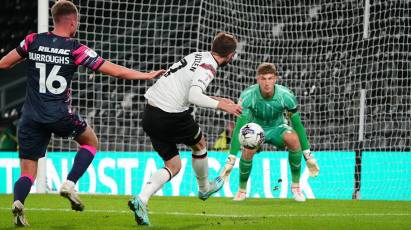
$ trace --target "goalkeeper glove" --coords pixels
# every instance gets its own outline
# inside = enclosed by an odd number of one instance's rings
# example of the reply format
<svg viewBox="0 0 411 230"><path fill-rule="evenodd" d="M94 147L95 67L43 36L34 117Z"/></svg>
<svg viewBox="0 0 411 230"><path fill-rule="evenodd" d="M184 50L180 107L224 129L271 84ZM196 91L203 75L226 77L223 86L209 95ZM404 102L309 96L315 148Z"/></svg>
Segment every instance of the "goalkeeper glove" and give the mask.
<svg viewBox="0 0 411 230"><path fill-rule="evenodd" d="M226 162L226 163L220 174L220 176L224 181L228 181L227 180L234 166L236 160L236 156L230 154L227 159Z"/></svg>
<svg viewBox="0 0 411 230"><path fill-rule="evenodd" d="M304 159L306 160L306 164L309 170L309 175L310 177L314 177L318 176L319 172L320 169L316 159L315 160L314 153L313 155L309 149L303 151Z"/></svg>

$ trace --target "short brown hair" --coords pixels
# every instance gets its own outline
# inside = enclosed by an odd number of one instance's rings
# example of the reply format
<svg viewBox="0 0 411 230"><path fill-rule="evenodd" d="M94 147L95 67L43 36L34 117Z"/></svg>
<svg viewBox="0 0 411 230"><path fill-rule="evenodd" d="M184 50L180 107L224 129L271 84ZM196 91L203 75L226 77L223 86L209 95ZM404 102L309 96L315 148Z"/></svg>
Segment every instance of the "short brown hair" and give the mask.
<svg viewBox="0 0 411 230"><path fill-rule="evenodd" d="M76 6L71 1L63 0L59 0L52 6L51 11L52 17L55 22L59 22L61 16L65 16L73 14L78 15L78 11Z"/></svg>
<svg viewBox="0 0 411 230"><path fill-rule="evenodd" d="M270 74L275 74L273 75L277 76L277 69L275 65L271 63L261 63L257 68L257 76L261 75Z"/></svg>
<svg viewBox="0 0 411 230"><path fill-rule="evenodd" d="M231 34L223 32L219 32L214 38L212 45L211 51L218 54L218 55L222 57L226 57L231 53L235 52L235 51L237 47L237 42L238 42L235 36Z"/></svg>

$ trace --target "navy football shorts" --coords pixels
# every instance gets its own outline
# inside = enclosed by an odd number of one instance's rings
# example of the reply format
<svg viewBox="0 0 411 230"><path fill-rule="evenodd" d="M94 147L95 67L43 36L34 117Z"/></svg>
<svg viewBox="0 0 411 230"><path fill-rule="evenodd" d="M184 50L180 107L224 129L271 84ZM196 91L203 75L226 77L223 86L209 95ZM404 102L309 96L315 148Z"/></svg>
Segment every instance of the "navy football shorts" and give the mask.
<svg viewBox="0 0 411 230"><path fill-rule="evenodd" d="M52 134L53 133L58 136L65 138L72 138L74 139L85 131L87 124L79 115L75 114L70 114L58 121L53 123L43 123L35 121L28 115L23 114L19 122L18 127L19 156L22 159L38 160L39 158L44 157Z"/></svg>

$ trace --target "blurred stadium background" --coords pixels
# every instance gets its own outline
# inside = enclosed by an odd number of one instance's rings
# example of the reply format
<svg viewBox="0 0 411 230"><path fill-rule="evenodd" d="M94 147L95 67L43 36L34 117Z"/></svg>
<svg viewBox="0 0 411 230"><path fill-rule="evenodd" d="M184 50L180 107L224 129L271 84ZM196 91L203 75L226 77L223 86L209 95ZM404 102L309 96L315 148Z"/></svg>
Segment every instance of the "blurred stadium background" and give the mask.
<svg viewBox="0 0 411 230"><path fill-rule="evenodd" d="M190 52L208 50L213 36L221 30L236 34L240 42L237 59L229 66L219 70L218 76L208 89L207 93L236 99L244 88L254 83L255 69L261 62L271 62L277 65L281 84L289 86L297 96L308 135L321 167L320 177L314 179L308 178L305 167L301 182L306 197L328 200L309 200L301 206L289 200L267 199L250 199L240 205L224 198L215 198L203 203L194 198L197 187L191 167L190 153L182 151L183 170L156 194L162 196L184 196L172 198L155 197L150 204L152 223L161 228L190 228L206 229L220 227L231 229L269 228L290 229L408 229L410 225L411 173L411 0L405 0L199 0L144 0L140 1L94 0L73 0L80 10L81 18L77 39L94 49L105 58L117 63L143 71L166 68ZM140 114L145 104L143 94L153 82L135 82L113 79L80 67L73 83L73 106L95 130L100 140L100 151L85 175L79 182L78 189L81 193L126 195L137 194L151 173L162 166L161 159L153 152L149 141L140 127ZM87 206L86 213L79 215L68 210L65 203L55 196L31 195L28 199L28 217L34 228L71 228L128 229L133 222L124 206L129 196L82 196ZM9 204L13 186L20 174L16 138L16 128L25 93L25 64L21 63L11 70L0 70L0 208L1 217L10 215ZM52 22L48 12L54 1L42 0L2 0L0 10L0 58L16 47L27 34L51 29ZM248 194L252 198L290 198L287 153L266 147L255 159ZM234 119L223 112L194 107L194 113L208 140L210 177L215 176L223 165ZM36 186L31 189L33 193L55 193L66 176L78 146L72 141L53 138L49 146L47 158L42 160ZM229 181L216 196L230 197L236 192L238 184L238 165L236 165ZM8 218L0 218L0 226L9 226ZM350 199L379 200L355 202Z"/></svg>
<svg viewBox="0 0 411 230"><path fill-rule="evenodd" d="M320 177L312 182L312 198L411 200L411 52L411 0L255 0L192 0L145 0L141 1L89 0L73 0L79 7L81 18L77 38L83 43L93 48L106 59L142 71L166 68L190 52L208 50L213 36L221 30L236 34L240 42L237 59L229 66L219 70L218 76L208 89L207 93L236 99L244 88L254 83L255 69L261 62L271 62L277 65L281 84L289 86L298 97L303 118L313 150L317 153L322 171ZM95 130L100 141L101 162L108 157L140 158L139 172L130 169L136 165L122 166L130 170L120 175L111 171L105 173L118 180L142 180L136 185L126 185L114 190L109 182L97 183L97 189L84 189L83 192L122 194L136 193L144 180L151 167L161 167L161 162L152 151L151 145L140 126L140 114L145 104L143 93L153 82L132 82L111 78L80 68L73 84L73 106ZM1 193L10 193L8 185L18 177L18 166L13 139L20 109L24 101L25 89L25 64L21 63L11 70L0 70L0 102L2 150L10 152L0 153L1 173L6 178ZM0 35L0 58L16 47L26 34L37 31L38 17L38 1L16 0L2 0L0 24L3 31ZM219 111L195 108L194 113L208 140L208 149L216 151L210 155L217 161L212 164L216 173L224 161L228 140L224 135L230 134L233 118ZM279 191L269 192L280 176L281 163L285 153L271 154L274 149L265 148L253 172L256 177L269 176L272 182L258 179L264 189L256 189L249 195L255 197L288 197ZM47 191L55 191L74 155L65 158L61 151L74 152L78 146L72 141L53 138L49 148L50 153L47 168ZM191 190L179 193L171 186L165 188L163 195L193 195ZM105 164L112 170L121 165L118 159ZM100 174L100 166L95 164L94 177ZM87 187L93 177L90 171L90 178L82 182ZM236 179L232 178L231 191L235 191ZM227 189L220 195L227 196L233 195ZM190 178L190 185L195 191L195 183ZM267 169L265 159L272 163ZM49 17L49 29L53 25ZM335 192L343 195L329 195ZM284 180L281 185L288 187Z"/></svg>

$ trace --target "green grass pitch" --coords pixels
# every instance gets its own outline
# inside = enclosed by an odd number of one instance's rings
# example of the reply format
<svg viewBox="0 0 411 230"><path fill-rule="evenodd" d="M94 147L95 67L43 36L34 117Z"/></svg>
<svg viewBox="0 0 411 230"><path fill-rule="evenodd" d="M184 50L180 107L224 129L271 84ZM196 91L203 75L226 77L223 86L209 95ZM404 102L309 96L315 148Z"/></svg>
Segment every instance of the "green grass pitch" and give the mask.
<svg viewBox="0 0 411 230"><path fill-rule="evenodd" d="M411 202L381 201L366 201L310 200L301 204L288 199L249 199L243 202L234 202L230 199L213 197L204 202L194 197L162 197L156 196L151 199L149 204L151 227L137 226L131 211L128 210L127 203L129 196L83 195L81 197L86 206L85 212L75 212L70 210L68 201L56 195L49 194L45 195L31 194L26 201L26 215L31 226L30 229L131 229L139 228L162 229L250 229L258 230L263 229L333 229L374 229L411 229ZM0 195L0 229L14 229L11 211L12 195Z"/></svg>

